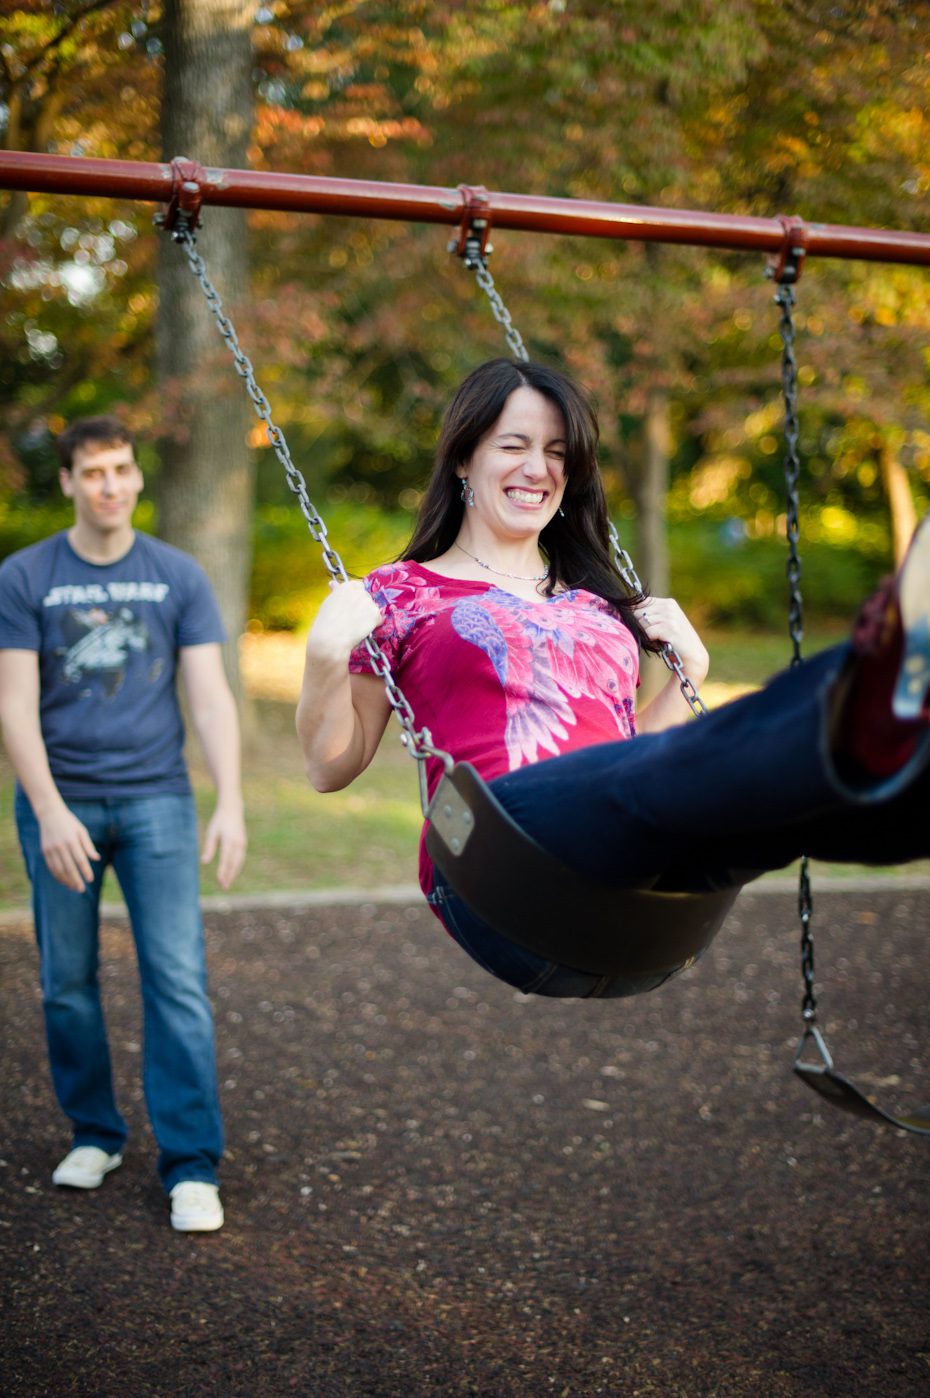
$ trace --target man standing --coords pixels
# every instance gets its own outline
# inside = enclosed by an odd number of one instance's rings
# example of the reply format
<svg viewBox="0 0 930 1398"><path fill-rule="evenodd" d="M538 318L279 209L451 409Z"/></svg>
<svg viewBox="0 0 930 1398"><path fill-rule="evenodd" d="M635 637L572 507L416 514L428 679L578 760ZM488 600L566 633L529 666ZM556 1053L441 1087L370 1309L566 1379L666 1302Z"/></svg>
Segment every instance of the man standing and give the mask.
<svg viewBox="0 0 930 1398"><path fill-rule="evenodd" d="M75 420L57 439L62 492L74 503L74 526L7 558L0 568L0 724L17 780L16 814L19 837L32 888L51 1076L59 1103L72 1122L74 1147L53 1172L54 1184L90 1189L121 1164L128 1129L116 1105L98 982L99 900L104 868L112 864L126 900L138 958L144 1017L143 1081L148 1111L159 1149L158 1171L171 1200L171 1224L181 1231L211 1231L224 1223L215 1173L222 1153L222 1131L199 899L197 823L183 748L183 726L175 683L179 672L218 797L202 843L204 863L217 855L220 886L229 887L243 864L246 842L241 793L238 719L222 663L223 626L206 575L188 555L133 529L132 518L143 481L129 433L116 417Z"/></svg>

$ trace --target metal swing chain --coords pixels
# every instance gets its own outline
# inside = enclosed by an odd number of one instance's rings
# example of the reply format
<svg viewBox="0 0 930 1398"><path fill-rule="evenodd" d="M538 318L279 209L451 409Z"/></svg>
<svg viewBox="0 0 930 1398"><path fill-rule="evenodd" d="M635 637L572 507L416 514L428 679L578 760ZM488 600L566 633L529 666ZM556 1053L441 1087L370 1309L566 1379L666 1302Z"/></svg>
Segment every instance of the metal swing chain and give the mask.
<svg viewBox="0 0 930 1398"><path fill-rule="evenodd" d="M789 632L793 649L791 666L801 664L801 647L803 639L803 605L800 584L802 568L798 549L800 522L798 486L800 477L797 365L794 351L795 329L792 314L796 299L793 286L782 283L773 298L780 309L779 331L782 341L782 375L785 412L784 429L785 440L786 528L789 555L786 570L789 586ZM809 1030L813 1031L817 1016L817 1001L814 988L814 948L811 924L813 906L808 858L803 856L800 863L798 905L801 928L801 963L804 991L802 1002L802 1017Z"/></svg>
<svg viewBox="0 0 930 1398"><path fill-rule="evenodd" d="M476 266L476 282L486 294L494 317L503 328L506 341L515 358L525 362L529 361L529 355L521 335L514 325L510 314L495 286L492 275L483 260L479 260ZM466 261L466 266L473 265Z"/></svg>
<svg viewBox="0 0 930 1398"><path fill-rule="evenodd" d="M800 432L798 413L797 366L794 350L795 332L792 313L795 302L794 287L782 284L773 298L781 311L779 329L783 344L782 359L782 373L785 414L784 423L785 453L784 472L786 487L786 531L789 555L786 570L789 586L789 633L793 645L792 666L800 664L803 636L803 604L800 587L802 567L798 548L800 527L798 490L801 467L798 446Z"/></svg>
<svg viewBox="0 0 930 1398"><path fill-rule="evenodd" d="M256 381L252 364L241 349L234 326L223 310L221 298L210 281L203 260L195 249L195 236L183 213L179 214L171 236L184 250L191 271L198 282L217 327L233 358L237 372L244 381L249 398L259 418L265 423L268 439L285 472L288 486L295 496L314 540L320 545L324 564L332 580L340 584L348 581L348 574L338 553L329 542L325 523L309 497L304 476L294 464L283 432L272 420L270 403ZM412 708L397 684L386 656L376 641L369 635L363 643L373 671L383 681L390 706L402 728L401 741L420 765L421 804L425 815L427 803L423 764L427 758L435 757L442 761L446 772L454 765L451 755L435 746L428 728L416 729Z"/></svg>
<svg viewBox="0 0 930 1398"><path fill-rule="evenodd" d="M474 271L476 282L487 296L494 318L503 328L506 341L515 358L525 362L529 362L529 355L521 335L513 323L511 315L497 289L487 265L486 256L491 250L489 243L482 251L482 240L477 229L487 230L485 222L480 220L477 225L473 225L466 236L461 256L466 269ZM457 251L458 244L453 240L449 245L450 251Z"/></svg>
<svg viewBox="0 0 930 1398"><path fill-rule="evenodd" d="M478 235L471 234L466 238L463 261L466 268L475 272L476 281L487 297L495 320L502 325L507 343L516 358L524 362L530 359L521 335L514 325L510 313L498 292L482 251ZM696 688L684 672L681 660L674 648L666 643L660 653L665 665L678 679L680 689L693 715L700 716L708 711ZM633 595L646 595L629 554L622 546L615 525L608 519L609 539L614 562L624 583Z"/></svg>

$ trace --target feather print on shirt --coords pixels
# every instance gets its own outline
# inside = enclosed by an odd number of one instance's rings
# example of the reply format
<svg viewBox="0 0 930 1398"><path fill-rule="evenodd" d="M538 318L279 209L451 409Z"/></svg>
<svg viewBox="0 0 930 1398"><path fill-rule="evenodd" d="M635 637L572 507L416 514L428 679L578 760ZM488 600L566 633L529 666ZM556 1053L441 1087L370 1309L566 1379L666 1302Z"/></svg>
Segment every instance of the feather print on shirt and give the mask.
<svg viewBox="0 0 930 1398"><path fill-rule="evenodd" d="M614 716L619 738L632 737L634 727L631 705L621 697L615 671L636 672L629 635L601 599L594 599L580 628L576 612L572 631L559 624L559 602L576 600L577 594L565 593L552 600L554 605L529 603L493 586L478 599L465 599L454 605L451 622L458 636L481 649L491 662L504 692L506 708L505 740L510 770L537 761L542 753L556 755L576 720L569 700L597 693Z"/></svg>
<svg viewBox="0 0 930 1398"><path fill-rule="evenodd" d="M389 649L404 639L410 632L419 617L429 611L440 611L443 601L443 594L435 584L429 584L407 571L404 564L387 565L365 580L365 586L372 598L382 610L383 618L377 632L379 643Z"/></svg>

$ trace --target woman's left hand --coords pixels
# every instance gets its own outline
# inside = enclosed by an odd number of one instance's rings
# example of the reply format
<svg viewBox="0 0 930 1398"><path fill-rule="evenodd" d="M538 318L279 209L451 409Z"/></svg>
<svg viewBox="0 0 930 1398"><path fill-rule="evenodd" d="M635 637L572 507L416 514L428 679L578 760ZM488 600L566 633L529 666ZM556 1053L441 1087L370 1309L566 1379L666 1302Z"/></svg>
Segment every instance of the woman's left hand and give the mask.
<svg viewBox="0 0 930 1398"><path fill-rule="evenodd" d="M684 673L698 687L706 677L709 667L709 655L698 634L675 599L649 597L635 607L633 611L645 634L651 641L671 646L681 660Z"/></svg>

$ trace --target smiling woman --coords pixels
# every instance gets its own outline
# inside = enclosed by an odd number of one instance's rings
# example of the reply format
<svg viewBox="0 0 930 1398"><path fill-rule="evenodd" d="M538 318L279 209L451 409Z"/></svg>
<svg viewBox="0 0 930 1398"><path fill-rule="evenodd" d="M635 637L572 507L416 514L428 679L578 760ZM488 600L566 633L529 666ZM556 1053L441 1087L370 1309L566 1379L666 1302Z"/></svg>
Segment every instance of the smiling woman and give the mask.
<svg viewBox="0 0 930 1398"><path fill-rule="evenodd" d="M677 674L638 712L639 648L674 647L686 681L700 685L709 669L706 649L674 599L628 595L611 556L607 514L597 462L597 421L585 394L562 374L528 361L497 359L472 371L449 405L414 536L398 561L333 589L309 633L297 724L308 776L320 792L349 785L373 758L398 693L421 727L414 750L426 773L428 823L421 846L420 885L444 927L475 961L519 990L550 996L617 997L654 989L698 957L715 933L743 881L807 854L847 862L893 862L925 856L930 835L922 818L930 763L930 524L920 532L899 585L872 601L853 642L796 667L759 692L688 724L688 702Z"/></svg>
<svg viewBox="0 0 930 1398"><path fill-rule="evenodd" d="M491 431L483 436L468 462L460 464L455 473L462 482L462 494L467 506L454 547L472 564L513 581L530 584L547 580L550 573L540 550L539 537L560 506L565 490L565 425L557 406L528 384L512 391ZM449 576L456 576L456 558L448 553L440 560ZM465 576L470 564L464 564Z"/></svg>

